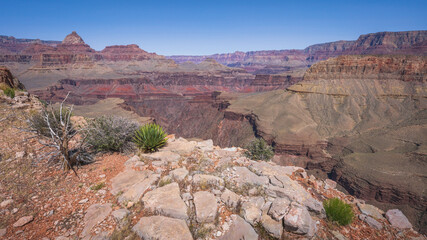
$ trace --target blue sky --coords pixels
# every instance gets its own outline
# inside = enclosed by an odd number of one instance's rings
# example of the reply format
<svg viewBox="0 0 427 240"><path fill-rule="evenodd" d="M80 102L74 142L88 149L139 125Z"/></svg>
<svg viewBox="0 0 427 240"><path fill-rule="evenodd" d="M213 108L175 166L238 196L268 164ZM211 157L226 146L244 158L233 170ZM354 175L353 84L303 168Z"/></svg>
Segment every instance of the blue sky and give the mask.
<svg viewBox="0 0 427 240"><path fill-rule="evenodd" d="M212 0L186 1L135 1L81 0L33 1L10 0L1 2L2 10L0 17L0 35L14 36L18 38L37 38L45 40L61 40L69 33L74 30L81 35L85 42L95 49L100 50L108 45L136 43L145 50L165 55L197 55L241 51L283 49L301 49L312 44L340 40L353 40L362 34L385 31L427 30L427 1L410 0L330 1L323 0L311 1L273 1L269 0L255 1Z"/></svg>

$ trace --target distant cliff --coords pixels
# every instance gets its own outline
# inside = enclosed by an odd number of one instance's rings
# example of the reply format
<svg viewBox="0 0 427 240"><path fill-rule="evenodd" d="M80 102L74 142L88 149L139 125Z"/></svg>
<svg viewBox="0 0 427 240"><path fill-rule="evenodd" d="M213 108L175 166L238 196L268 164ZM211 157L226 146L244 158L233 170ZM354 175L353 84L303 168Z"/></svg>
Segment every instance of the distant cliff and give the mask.
<svg viewBox="0 0 427 240"><path fill-rule="evenodd" d="M362 35L355 41L340 41L318 44L310 46L303 50L280 50L262 51L240 52L210 55L206 56L167 56L179 63L187 61L199 62L206 58L212 58L224 65L242 67L252 72L265 71L269 71L276 74L279 70L284 71L285 67L294 68L306 67L318 61L341 55L358 55L381 54L399 54L422 55L427 55L427 31L409 31L407 32L381 32Z"/></svg>

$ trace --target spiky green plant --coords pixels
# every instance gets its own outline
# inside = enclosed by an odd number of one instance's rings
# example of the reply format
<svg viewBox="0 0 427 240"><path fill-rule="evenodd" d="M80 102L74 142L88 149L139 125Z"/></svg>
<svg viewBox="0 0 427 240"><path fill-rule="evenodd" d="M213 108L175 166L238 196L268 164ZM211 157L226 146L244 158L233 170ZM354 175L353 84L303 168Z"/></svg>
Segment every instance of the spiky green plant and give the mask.
<svg viewBox="0 0 427 240"><path fill-rule="evenodd" d="M343 226L351 223L354 217L354 214L352 208L349 204L347 204L338 198L332 198L324 201L323 204L327 217L330 221L337 222L338 224Z"/></svg>
<svg viewBox="0 0 427 240"><path fill-rule="evenodd" d="M162 127L156 124L152 123L143 126L138 130L135 133L133 140L137 146L139 148L145 152L154 152L166 144L167 140L166 136L168 135L163 131Z"/></svg>

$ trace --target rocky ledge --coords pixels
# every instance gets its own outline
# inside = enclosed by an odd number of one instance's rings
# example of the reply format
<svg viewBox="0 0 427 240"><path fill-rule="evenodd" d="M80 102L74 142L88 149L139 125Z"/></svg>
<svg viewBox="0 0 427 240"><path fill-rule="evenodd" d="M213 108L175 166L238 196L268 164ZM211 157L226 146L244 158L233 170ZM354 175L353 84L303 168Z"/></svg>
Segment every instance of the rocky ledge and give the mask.
<svg viewBox="0 0 427 240"><path fill-rule="evenodd" d="M109 191L116 197L116 202L96 203L86 209L83 224L85 228L78 234L81 239L110 239L111 235L127 227L129 233L144 239L300 239L360 239L365 238L392 239L414 239L423 237L411 229L411 225L399 210L390 210L386 214L377 208L336 190L336 183L330 180L323 181L317 180L312 176L308 176L304 169L291 166L278 166L271 162L253 161L243 156L240 148L221 148L214 146L212 140L198 142L169 136L167 145L158 152L150 154L139 154L129 158L124 164L124 170L111 179ZM332 197L338 197L351 204L357 216L351 225L344 227L332 226L326 219L322 201ZM114 218L117 224L114 231L104 223L110 218ZM136 224L126 224L130 219L137 220Z"/></svg>

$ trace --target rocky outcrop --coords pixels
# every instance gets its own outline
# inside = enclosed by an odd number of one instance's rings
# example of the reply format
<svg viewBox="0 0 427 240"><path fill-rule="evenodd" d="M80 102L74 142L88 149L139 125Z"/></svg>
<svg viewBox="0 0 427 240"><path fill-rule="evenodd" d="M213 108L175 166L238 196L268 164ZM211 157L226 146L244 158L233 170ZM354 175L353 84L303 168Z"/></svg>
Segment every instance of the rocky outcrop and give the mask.
<svg viewBox="0 0 427 240"><path fill-rule="evenodd" d="M120 199L122 192L134 192L137 185L124 183L128 181L139 183L134 174L150 177L161 175L163 180L154 183L137 198L129 202L118 202L123 207L112 212L111 203L94 204L87 208L83 223L84 227L80 234L82 238L92 239L100 236L98 231L90 231L98 225L112 228L109 215L118 221L125 223L115 225L114 236L121 231L123 238L134 233L142 239L260 239L278 238L295 239L318 237L320 239L331 239L339 234L343 238L369 238L371 233L376 232L377 236L384 239L395 237L398 230L400 239L421 236L405 226L405 216L396 209L389 211L386 215L390 223L383 217L384 213L372 206L327 186L324 182L308 176L304 169L290 166L286 167L279 166L274 163L253 161L243 156L243 148L224 149L211 145L212 141L190 141L170 135L167 144L156 153L130 157L124 164L126 168L112 180L113 191L121 190L116 196ZM330 228L331 224L325 217L322 203L318 212L314 211L310 201L320 202L330 197L337 197L350 204L358 217L348 226ZM177 182L171 176L185 169L185 176ZM279 196L271 195L268 190L273 187L283 194ZM167 157L179 153L177 159ZM158 161L167 161L167 164L157 164ZM356 205L363 209L363 213L357 210ZM139 202L144 203L133 208ZM188 146L184 152L184 146ZM108 233L104 237L110 237Z"/></svg>
<svg viewBox="0 0 427 240"><path fill-rule="evenodd" d="M0 87L6 87L24 90L25 88L23 84L16 78L14 77L8 68L0 66Z"/></svg>
<svg viewBox="0 0 427 240"><path fill-rule="evenodd" d="M85 43L81 37L74 31L72 33L66 36L62 42L62 44L67 44L71 45L78 44L85 44Z"/></svg>

